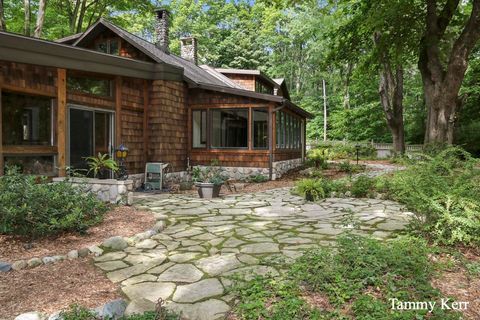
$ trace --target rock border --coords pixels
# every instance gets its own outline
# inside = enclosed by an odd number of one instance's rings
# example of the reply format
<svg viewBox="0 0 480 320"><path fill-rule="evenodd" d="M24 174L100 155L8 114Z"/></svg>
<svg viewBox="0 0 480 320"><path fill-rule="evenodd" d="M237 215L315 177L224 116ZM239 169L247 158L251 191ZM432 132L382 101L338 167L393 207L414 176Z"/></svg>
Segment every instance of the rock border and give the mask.
<svg viewBox="0 0 480 320"><path fill-rule="evenodd" d="M97 257L102 255L103 253L108 252L122 250L129 245L133 245L141 241L148 239L162 231L166 226L166 221L159 218L153 228L143 232L138 233L130 237L115 236L104 240L102 244L94 245L76 250L77 249L71 250L65 255L57 255L40 257L36 257L29 259L24 259L16 260L10 263L8 262L0 262L0 272L18 271L26 269L31 269L43 265L47 265L60 262L67 260L73 260L86 257L90 255Z"/></svg>

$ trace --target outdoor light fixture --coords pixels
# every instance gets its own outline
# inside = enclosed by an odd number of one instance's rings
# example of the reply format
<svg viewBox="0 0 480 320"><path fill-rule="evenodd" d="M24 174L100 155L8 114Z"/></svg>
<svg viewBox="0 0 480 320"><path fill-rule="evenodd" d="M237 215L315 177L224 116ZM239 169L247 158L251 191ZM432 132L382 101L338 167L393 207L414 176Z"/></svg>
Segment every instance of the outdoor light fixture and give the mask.
<svg viewBox="0 0 480 320"><path fill-rule="evenodd" d="M129 149L123 144L121 144L115 151L119 169L118 170L117 175L117 179L120 180L126 180L128 177L128 173L127 168L125 164L125 159L127 158Z"/></svg>
<svg viewBox="0 0 480 320"><path fill-rule="evenodd" d="M121 144L116 150L116 158L119 160L125 160L127 158L129 149L123 144Z"/></svg>
<svg viewBox="0 0 480 320"><path fill-rule="evenodd" d="M356 163L358 166L359 162L359 152L361 147L358 143L356 146L355 144L356 152Z"/></svg>

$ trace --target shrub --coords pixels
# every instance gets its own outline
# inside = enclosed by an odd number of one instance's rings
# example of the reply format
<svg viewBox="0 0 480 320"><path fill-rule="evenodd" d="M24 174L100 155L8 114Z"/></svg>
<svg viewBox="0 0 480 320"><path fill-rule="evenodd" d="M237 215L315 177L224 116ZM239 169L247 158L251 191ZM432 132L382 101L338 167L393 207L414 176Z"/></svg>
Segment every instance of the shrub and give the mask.
<svg viewBox="0 0 480 320"><path fill-rule="evenodd" d="M351 186L351 192L354 197L366 197L369 195L373 188L375 184L375 180L374 179L367 176L361 175L357 177L359 178L354 179Z"/></svg>
<svg viewBox="0 0 480 320"><path fill-rule="evenodd" d="M385 177L377 186L391 198L404 204L417 214L416 229L435 242L448 245L461 244L469 245L480 244L480 171L477 160L460 148L451 147L441 151L434 156L425 156L415 164L402 171L397 172L391 177Z"/></svg>
<svg viewBox="0 0 480 320"><path fill-rule="evenodd" d="M350 174L356 173L364 170L364 166L359 165L355 164L351 164L350 161L346 160L347 161L340 162L338 166L339 171L344 172Z"/></svg>
<svg viewBox="0 0 480 320"><path fill-rule="evenodd" d="M302 196L308 200L312 201L325 198L326 194L326 190L324 188L327 184L325 179L303 179L296 183L296 186L293 192L298 195Z"/></svg>
<svg viewBox="0 0 480 320"><path fill-rule="evenodd" d="M52 235L67 231L84 232L91 226L101 221L108 208L105 204L98 200L94 194L86 192L81 188L75 187L67 181L56 183L47 183L46 178L39 178L20 174L15 170L9 169L5 176L0 177L0 233L20 235L35 237L47 235Z"/></svg>
<svg viewBox="0 0 480 320"><path fill-rule="evenodd" d="M256 175L254 175L249 177L248 180L249 182L256 183L262 183L267 181L270 179L267 176L260 174Z"/></svg>
<svg viewBox="0 0 480 320"><path fill-rule="evenodd" d="M330 158L330 151L327 149L318 148L320 149L314 149L310 151L309 152L307 156L309 160L313 162L313 163L316 168L327 169L328 167L328 161Z"/></svg>

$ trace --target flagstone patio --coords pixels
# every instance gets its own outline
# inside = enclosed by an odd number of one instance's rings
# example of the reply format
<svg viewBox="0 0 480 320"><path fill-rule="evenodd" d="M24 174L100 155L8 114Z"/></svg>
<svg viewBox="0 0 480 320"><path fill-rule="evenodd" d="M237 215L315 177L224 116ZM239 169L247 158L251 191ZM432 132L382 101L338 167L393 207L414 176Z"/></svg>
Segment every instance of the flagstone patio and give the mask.
<svg viewBox="0 0 480 320"><path fill-rule="evenodd" d="M229 276L236 274L249 279L257 274L263 275L268 274L276 275L280 272L273 265L259 264L262 258L284 258L287 262L300 256L303 250L320 245L325 246L334 245L334 239L343 232L353 227L353 221L357 221L357 228L352 231L384 239L394 236L395 232L405 227L411 214L400 205L392 201L371 199L333 198L317 203L307 203L302 198L291 195L289 188L258 193L227 196L221 199L205 200L186 195L137 195L135 201L137 207L150 209L158 220L167 220L167 228L150 239L141 241L121 251L112 252L96 258L96 265L104 270L111 281L121 283L122 289L130 301L127 313L141 312L147 309L152 309L159 298L164 300L168 308L182 314L189 319L215 319L224 317L231 307L233 297L225 292L231 282Z"/></svg>

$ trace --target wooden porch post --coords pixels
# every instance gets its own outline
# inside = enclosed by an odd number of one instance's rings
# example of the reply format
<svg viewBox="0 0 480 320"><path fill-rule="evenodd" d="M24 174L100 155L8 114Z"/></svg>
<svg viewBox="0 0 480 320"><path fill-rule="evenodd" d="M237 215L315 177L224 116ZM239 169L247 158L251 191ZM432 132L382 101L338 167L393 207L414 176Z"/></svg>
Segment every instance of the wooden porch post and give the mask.
<svg viewBox="0 0 480 320"><path fill-rule="evenodd" d="M149 100L149 84L147 80L144 80L144 93L143 91L144 99L143 130L144 154L145 166L148 161L149 133L148 126L148 122Z"/></svg>
<svg viewBox="0 0 480 320"><path fill-rule="evenodd" d="M270 103L268 109L268 136L269 156L269 179L272 180L273 178L273 160L274 162L273 155L273 142L274 144L273 135L273 129L274 127L273 122L274 104Z"/></svg>
<svg viewBox="0 0 480 320"><path fill-rule="evenodd" d="M116 78L115 76L115 145L116 143L115 148L122 143L122 125L121 121L122 93L122 78L121 76L117 76Z"/></svg>
<svg viewBox="0 0 480 320"><path fill-rule="evenodd" d="M66 76L66 69L62 69L58 68L57 71L57 140L58 156L57 154L58 175L62 177L66 176L66 135L67 127L66 110L67 108L66 103L67 99Z"/></svg>
<svg viewBox="0 0 480 320"><path fill-rule="evenodd" d="M2 125L2 91L0 86L0 175L3 175L4 173L4 166L3 147L3 139L2 134L3 130Z"/></svg>

